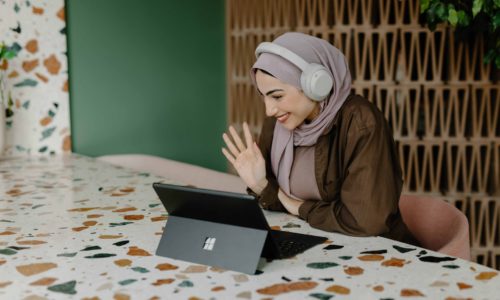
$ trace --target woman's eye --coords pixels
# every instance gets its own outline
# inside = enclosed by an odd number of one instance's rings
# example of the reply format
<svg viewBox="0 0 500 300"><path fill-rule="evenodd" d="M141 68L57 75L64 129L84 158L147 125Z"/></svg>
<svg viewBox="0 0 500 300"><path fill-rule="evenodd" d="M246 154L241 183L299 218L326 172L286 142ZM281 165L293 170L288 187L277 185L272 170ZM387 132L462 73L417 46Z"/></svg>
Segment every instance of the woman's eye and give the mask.
<svg viewBox="0 0 500 300"><path fill-rule="evenodd" d="M283 97L280 95L274 95L272 97L276 100L278 100Z"/></svg>

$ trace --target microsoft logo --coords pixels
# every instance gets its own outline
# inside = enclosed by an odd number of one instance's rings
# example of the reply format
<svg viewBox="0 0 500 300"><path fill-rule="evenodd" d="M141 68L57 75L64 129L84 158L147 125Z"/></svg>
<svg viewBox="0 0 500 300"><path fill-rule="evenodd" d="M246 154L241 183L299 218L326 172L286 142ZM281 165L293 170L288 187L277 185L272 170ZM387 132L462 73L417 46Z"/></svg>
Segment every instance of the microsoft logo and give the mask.
<svg viewBox="0 0 500 300"><path fill-rule="evenodd" d="M205 240L203 248L205 250L212 251L214 247L216 240L216 238L207 237Z"/></svg>

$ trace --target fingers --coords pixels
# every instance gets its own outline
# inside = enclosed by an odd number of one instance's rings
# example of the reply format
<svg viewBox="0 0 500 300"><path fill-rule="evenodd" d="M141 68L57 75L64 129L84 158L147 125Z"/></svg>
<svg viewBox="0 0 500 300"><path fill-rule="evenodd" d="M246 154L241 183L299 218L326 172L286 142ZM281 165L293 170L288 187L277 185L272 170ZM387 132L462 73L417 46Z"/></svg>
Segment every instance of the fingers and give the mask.
<svg viewBox="0 0 500 300"><path fill-rule="evenodd" d="M248 146L246 147L251 149L253 144L253 139L247 123L245 121L243 124L243 128L246 144Z"/></svg>
<svg viewBox="0 0 500 300"><path fill-rule="evenodd" d="M230 125L229 130L233 139L236 144L236 145L241 152L245 151L246 148L238 134L235 129L231 126Z"/></svg>
<svg viewBox="0 0 500 300"><path fill-rule="evenodd" d="M234 165L235 163L235 158L224 148L222 148L222 152L226 158L227 158L230 163Z"/></svg>
<svg viewBox="0 0 500 300"><path fill-rule="evenodd" d="M246 145L245 145L233 126L229 126L229 131L231 135L232 139L230 138L228 134L224 133L223 135L223 139L225 142L229 151L223 147L223 152L230 162L232 160L228 158L228 154L234 162L238 156L243 152L249 150L250 153L255 152L256 145L252 137L248 124L245 121L243 124L243 129ZM257 152L261 157L260 151L257 146Z"/></svg>
<svg viewBox="0 0 500 300"><path fill-rule="evenodd" d="M228 135L225 132L223 135L223 139L225 142L227 146L231 152L234 156L235 157L237 157L240 153L233 143L230 139Z"/></svg>
<svg viewBox="0 0 500 300"><path fill-rule="evenodd" d="M256 143L257 142L253 142L253 151L256 155L257 154L258 157L261 158L263 157L261 152L260 149Z"/></svg>

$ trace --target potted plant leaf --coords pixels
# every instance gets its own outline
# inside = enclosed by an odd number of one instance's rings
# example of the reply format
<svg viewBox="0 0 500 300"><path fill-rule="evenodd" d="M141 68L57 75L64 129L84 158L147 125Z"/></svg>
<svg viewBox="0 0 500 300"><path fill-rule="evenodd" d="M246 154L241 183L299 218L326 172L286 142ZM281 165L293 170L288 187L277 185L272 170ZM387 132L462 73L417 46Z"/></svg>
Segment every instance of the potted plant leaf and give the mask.
<svg viewBox="0 0 500 300"><path fill-rule="evenodd" d="M433 31L439 23L447 23L456 29L457 35L463 38L469 38L478 35L483 35L487 43L487 47L484 59L485 64L493 63L496 68L500 70L500 0L474 0L470 1L454 0L420 0L420 12L424 23Z"/></svg>

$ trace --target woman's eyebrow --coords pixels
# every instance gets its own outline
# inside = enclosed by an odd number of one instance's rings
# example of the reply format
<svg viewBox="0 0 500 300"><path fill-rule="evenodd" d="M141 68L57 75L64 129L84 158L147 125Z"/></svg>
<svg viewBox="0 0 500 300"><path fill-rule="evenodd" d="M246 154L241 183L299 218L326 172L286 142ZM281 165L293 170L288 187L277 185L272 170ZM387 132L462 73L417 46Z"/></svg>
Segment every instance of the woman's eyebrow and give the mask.
<svg viewBox="0 0 500 300"><path fill-rule="evenodd" d="M275 89L273 90L269 91L266 93L266 97L267 96L277 91L283 91L283 89Z"/></svg>

